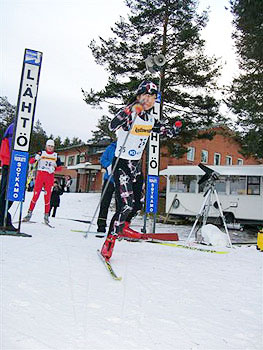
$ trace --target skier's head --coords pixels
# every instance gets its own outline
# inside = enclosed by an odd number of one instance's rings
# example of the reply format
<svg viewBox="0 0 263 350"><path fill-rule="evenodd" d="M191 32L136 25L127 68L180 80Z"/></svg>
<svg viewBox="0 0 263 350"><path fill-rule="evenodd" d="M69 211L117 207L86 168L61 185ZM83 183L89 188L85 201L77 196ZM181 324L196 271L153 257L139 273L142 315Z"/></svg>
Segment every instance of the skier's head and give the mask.
<svg viewBox="0 0 263 350"><path fill-rule="evenodd" d="M53 152L54 150L55 145L54 140L50 139L48 141L47 139L46 146L46 150L50 152Z"/></svg>
<svg viewBox="0 0 263 350"><path fill-rule="evenodd" d="M142 95L143 94L156 95L157 98L158 89L157 86L153 82L149 81L143 81L138 87L136 92L136 96Z"/></svg>
<svg viewBox="0 0 263 350"><path fill-rule="evenodd" d="M143 106L144 110L149 110L154 106L155 100L157 96L158 91L157 87L153 82L149 81L143 81L138 87L137 91L136 92L136 98Z"/></svg>

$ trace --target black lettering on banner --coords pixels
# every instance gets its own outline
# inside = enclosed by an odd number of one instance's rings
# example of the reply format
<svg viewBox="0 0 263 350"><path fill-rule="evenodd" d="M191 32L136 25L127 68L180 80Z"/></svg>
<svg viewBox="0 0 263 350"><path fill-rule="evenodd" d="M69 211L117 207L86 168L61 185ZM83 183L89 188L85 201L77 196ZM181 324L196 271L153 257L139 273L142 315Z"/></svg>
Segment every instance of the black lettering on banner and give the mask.
<svg viewBox="0 0 263 350"><path fill-rule="evenodd" d="M31 71L30 68L27 72L27 79L34 80L34 79L35 78L30 76Z"/></svg>
<svg viewBox="0 0 263 350"><path fill-rule="evenodd" d="M156 169L158 165L156 160L154 159L153 158L150 162L150 166L152 169Z"/></svg>
<svg viewBox="0 0 263 350"><path fill-rule="evenodd" d="M157 112L155 111L155 107L154 105L152 112L152 114L157 115Z"/></svg>
<svg viewBox="0 0 263 350"><path fill-rule="evenodd" d="M26 112L30 113L31 112L31 108L32 104L30 102L28 106L25 105L25 102L23 102L22 105L21 111L22 109L23 113L26 108L29 110Z"/></svg>
<svg viewBox="0 0 263 350"><path fill-rule="evenodd" d="M26 146L28 143L28 139L24 136L19 136L17 139L17 144L22 147Z"/></svg>
<svg viewBox="0 0 263 350"><path fill-rule="evenodd" d="M158 134L156 133L151 133L151 140L159 141L158 140Z"/></svg>
<svg viewBox="0 0 263 350"><path fill-rule="evenodd" d="M151 146L153 150L153 153L157 153L156 148L157 150L157 145L153 145L153 143Z"/></svg>
<svg viewBox="0 0 263 350"><path fill-rule="evenodd" d="M23 96L31 96L29 97L33 98L33 95L30 87L27 87L26 91L24 92Z"/></svg>
<svg viewBox="0 0 263 350"><path fill-rule="evenodd" d="M30 119L25 117L21 117L21 118L23 121L23 128L27 127L26 126L26 122L30 120Z"/></svg>

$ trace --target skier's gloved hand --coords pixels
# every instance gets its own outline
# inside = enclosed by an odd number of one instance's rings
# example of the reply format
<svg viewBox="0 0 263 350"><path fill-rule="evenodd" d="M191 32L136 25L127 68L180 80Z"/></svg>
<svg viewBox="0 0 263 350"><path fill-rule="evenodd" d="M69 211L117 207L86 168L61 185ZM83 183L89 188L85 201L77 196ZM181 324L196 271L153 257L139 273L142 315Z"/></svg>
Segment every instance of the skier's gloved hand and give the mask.
<svg viewBox="0 0 263 350"><path fill-rule="evenodd" d="M181 131L182 123L181 121L176 121L174 125L173 124L173 128L174 136L178 135L180 132Z"/></svg>
<svg viewBox="0 0 263 350"><path fill-rule="evenodd" d="M136 113L138 115L143 111L143 107L141 103L137 103L132 106L132 111Z"/></svg>
<svg viewBox="0 0 263 350"><path fill-rule="evenodd" d="M38 161L40 160L41 156L39 153L35 155L35 160Z"/></svg>

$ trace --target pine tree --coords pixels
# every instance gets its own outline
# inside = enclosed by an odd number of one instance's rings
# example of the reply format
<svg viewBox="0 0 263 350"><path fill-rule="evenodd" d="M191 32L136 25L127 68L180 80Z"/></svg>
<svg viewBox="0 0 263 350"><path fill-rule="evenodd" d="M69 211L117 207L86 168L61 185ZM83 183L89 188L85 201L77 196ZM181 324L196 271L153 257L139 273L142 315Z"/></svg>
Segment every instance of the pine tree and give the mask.
<svg viewBox="0 0 263 350"><path fill-rule="evenodd" d="M30 153L33 154L45 149L45 145L48 138L46 133L42 126L41 122L38 120L37 120L33 128L30 145Z"/></svg>
<svg viewBox="0 0 263 350"><path fill-rule="evenodd" d="M58 136L54 139L55 145L55 149L61 148L62 144L62 141L60 136Z"/></svg>
<svg viewBox="0 0 263 350"><path fill-rule="evenodd" d="M71 140L71 145L79 145L83 143L82 140L77 137L73 137L72 142Z"/></svg>
<svg viewBox="0 0 263 350"><path fill-rule="evenodd" d="M100 106L104 103L109 103L109 112L114 113L131 98L140 82L144 79L149 78L158 84L159 80L158 74L154 77L146 72L145 60L149 55L164 54L168 62L162 71L160 88L162 95L161 115L165 118L170 118L170 122L179 117L183 121L184 130L181 134L180 143L185 144L198 136L198 130L209 127L214 123L222 120L218 112L219 104L212 95L216 87L216 79L219 75L220 68L215 58L208 58L204 52L205 44L200 35L202 29L206 26L208 19L206 10L201 14L197 13L197 0L125 0L130 12L126 21L122 16L111 30L114 36L107 40L100 37L99 45L94 40L89 44L96 62L104 67L109 74L107 85L100 91L83 91L85 102L93 107ZM180 148L173 143L168 143L171 152L180 154Z"/></svg>
<svg viewBox="0 0 263 350"><path fill-rule="evenodd" d="M69 137L66 137L62 145L63 148L69 147L71 143Z"/></svg>
<svg viewBox="0 0 263 350"><path fill-rule="evenodd" d="M91 141L98 142L106 138L111 142L115 140L116 138L115 132L110 131L109 129L109 125L111 118L105 115L103 115L101 119L99 121L97 126L97 130L93 131L92 132L92 137Z"/></svg>
<svg viewBox="0 0 263 350"><path fill-rule="evenodd" d="M235 41L236 50L239 61L240 74L233 82L230 92L231 93L228 104L238 118L237 125L241 127L240 138L244 155L255 155L260 158L263 158L263 62L263 47L262 43L263 37L263 0L234 0L230 2L233 19L234 28L233 37Z"/></svg>

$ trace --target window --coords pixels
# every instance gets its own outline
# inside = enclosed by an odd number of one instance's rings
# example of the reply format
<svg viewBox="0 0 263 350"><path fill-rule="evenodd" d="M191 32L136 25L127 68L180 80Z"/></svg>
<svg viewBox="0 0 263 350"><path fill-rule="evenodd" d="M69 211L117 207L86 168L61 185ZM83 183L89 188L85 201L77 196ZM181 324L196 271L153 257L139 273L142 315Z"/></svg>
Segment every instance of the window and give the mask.
<svg viewBox="0 0 263 350"><path fill-rule="evenodd" d="M65 165L65 161L66 159L65 155L60 155L58 156L61 162L61 165L64 166Z"/></svg>
<svg viewBox="0 0 263 350"><path fill-rule="evenodd" d="M215 188L219 195L220 194L226 194L226 176L220 176L219 180L216 180L215 184ZM207 187L206 188L207 182L203 182L200 186L199 184L199 193L202 192L206 191Z"/></svg>
<svg viewBox="0 0 263 350"><path fill-rule="evenodd" d="M226 165L230 165L228 166L232 165L232 157L230 156L226 156Z"/></svg>
<svg viewBox="0 0 263 350"><path fill-rule="evenodd" d="M243 165L243 159L239 158L238 157L237 164L238 165Z"/></svg>
<svg viewBox="0 0 263 350"><path fill-rule="evenodd" d="M221 161L221 154L219 153L214 153L214 165L220 165Z"/></svg>
<svg viewBox="0 0 263 350"><path fill-rule="evenodd" d="M202 150L201 153L201 163L208 163L208 151L206 150Z"/></svg>
<svg viewBox="0 0 263 350"><path fill-rule="evenodd" d="M248 176L247 179L247 194L250 195L259 195L260 193L260 177L258 176Z"/></svg>
<svg viewBox="0 0 263 350"><path fill-rule="evenodd" d="M80 163L82 162L85 162L86 156L85 152L82 152L80 155L80 161L79 159Z"/></svg>
<svg viewBox="0 0 263 350"><path fill-rule="evenodd" d="M233 195L245 195L246 193L246 177L244 176L231 176L229 180L230 182L230 194Z"/></svg>
<svg viewBox="0 0 263 350"><path fill-rule="evenodd" d="M70 166L75 165L75 156L68 156L68 164L66 165Z"/></svg>
<svg viewBox="0 0 263 350"><path fill-rule="evenodd" d="M171 176L169 177L170 181L170 192L187 193L195 193L196 184L197 180L196 176L186 175L187 176L179 175L181 176L176 175L178 176Z"/></svg>
<svg viewBox="0 0 263 350"><path fill-rule="evenodd" d="M188 148L187 155L187 160L192 161L194 161L195 155L195 148L193 147L188 147L187 150Z"/></svg>

